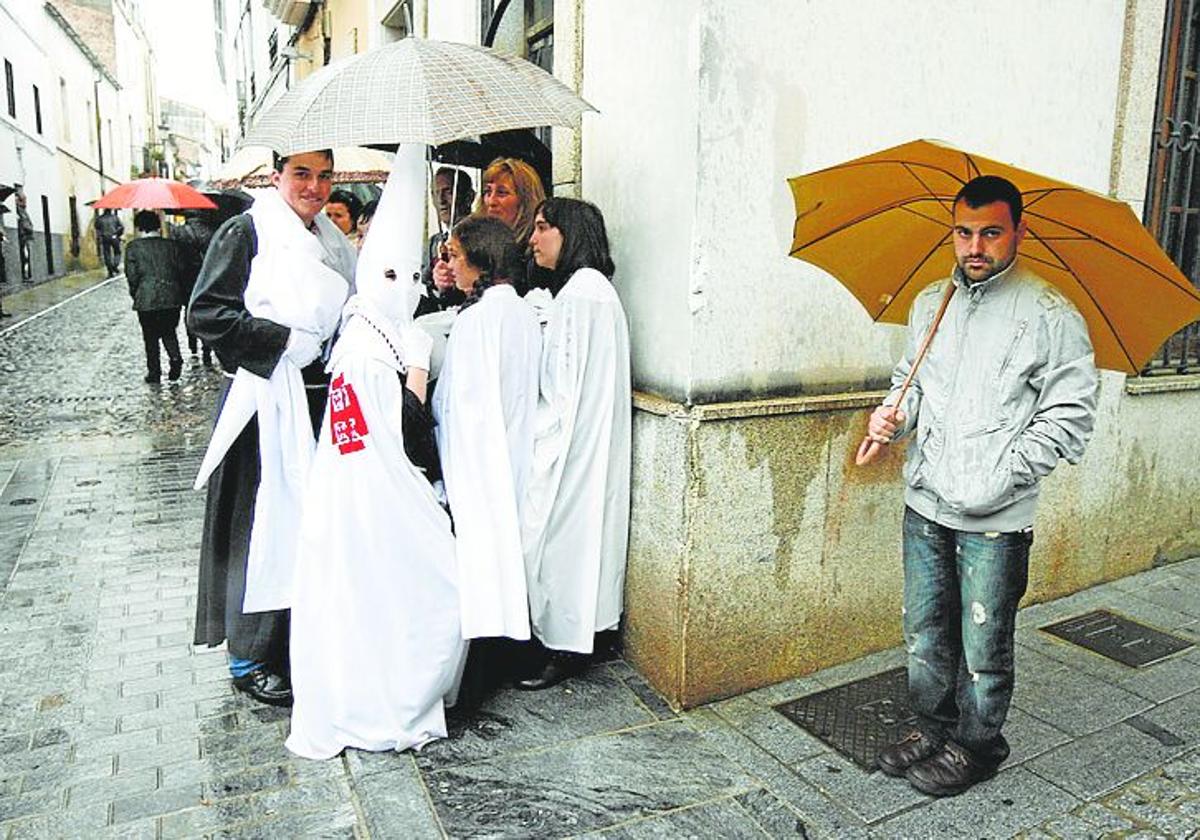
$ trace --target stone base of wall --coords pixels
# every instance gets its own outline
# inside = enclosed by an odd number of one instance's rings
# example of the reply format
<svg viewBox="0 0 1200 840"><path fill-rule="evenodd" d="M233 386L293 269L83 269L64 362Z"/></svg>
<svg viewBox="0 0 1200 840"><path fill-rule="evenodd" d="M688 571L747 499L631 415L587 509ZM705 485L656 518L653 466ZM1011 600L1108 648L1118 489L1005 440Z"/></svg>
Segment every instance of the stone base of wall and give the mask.
<svg viewBox="0 0 1200 840"><path fill-rule="evenodd" d="M853 394L686 407L640 393L635 399L633 512L626 593L625 648L627 658L677 707L689 707L828 667L900 643L902 478L902 445L869 467L854 467L853 455L865 428L866 416L882 394ZM1061 465L1044 483L1035 533L1028 603L1050 599L1150 567L1157 560L1200 553L1200 475L1178 435L1200 408L1200 390L1130 396L1123 375L1105 375L1096 433L1082 465Z"/></svg>

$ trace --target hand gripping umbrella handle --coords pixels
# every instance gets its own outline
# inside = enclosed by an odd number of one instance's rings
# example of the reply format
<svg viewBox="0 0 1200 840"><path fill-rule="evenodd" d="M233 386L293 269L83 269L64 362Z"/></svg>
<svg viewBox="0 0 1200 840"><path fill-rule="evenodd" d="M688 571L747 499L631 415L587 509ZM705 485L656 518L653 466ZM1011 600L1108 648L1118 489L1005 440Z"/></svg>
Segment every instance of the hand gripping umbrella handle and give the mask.
<svg viewBox="0 0 1200 840"><path fill-rule="evenodd" d="M911 368L902 385L894 407L898 411L913 380L918 369L926 355L929 347L956 288L955 282L950 281L932 322L918 349ZM860 466L873 462L883 450L884 445L866 436L861 442L855 454L855 465Z"/></svg>

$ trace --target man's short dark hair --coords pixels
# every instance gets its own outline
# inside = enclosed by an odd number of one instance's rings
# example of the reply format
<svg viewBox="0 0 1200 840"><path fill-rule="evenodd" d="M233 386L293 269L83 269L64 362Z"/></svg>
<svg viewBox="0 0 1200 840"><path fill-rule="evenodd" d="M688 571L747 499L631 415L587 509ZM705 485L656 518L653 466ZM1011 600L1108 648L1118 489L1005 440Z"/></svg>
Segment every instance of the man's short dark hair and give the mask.
<svg viewBox="0 0 1200 840"><path fill-rule="evenodd" d="M143 232L153 232L161 230L161 223L158 214L152 210L144 209L136 212L134 218L134 225L137 230Z"/></svg>
<svg viewBox="0 0 1200 840"><path fill-rule="evenodd" d="M293 155L281 155L273 150L272 154L273 158L273 167L275 172L282 173L285 164ZM334 164L334 155L332 149L313 150L328 159L332 167Z"/></svg>
<svg viewBox="0 0 1200 840"><path fill-rule="evenodd" d="M435 174L435 179L438 177L444 177L451 182L452 186L455 179L457 179L457 185L456 192L461 202L463 195L470 195L472 200L476 194L469 173L465 170L447 166L443 166L438 169Z"/></svg>
<svg viewBox="0 0 1200 840"><path fill-rule="evenodd" d="M1014 184L1003 177L992 175L983 175L975 178L965 184L956 195L953 204L963 201L973 210L998 201L1003 202L1009 206L1012 222L1015 228L1020 222L1023 209L1023 200L1020 192Z"/></svg>

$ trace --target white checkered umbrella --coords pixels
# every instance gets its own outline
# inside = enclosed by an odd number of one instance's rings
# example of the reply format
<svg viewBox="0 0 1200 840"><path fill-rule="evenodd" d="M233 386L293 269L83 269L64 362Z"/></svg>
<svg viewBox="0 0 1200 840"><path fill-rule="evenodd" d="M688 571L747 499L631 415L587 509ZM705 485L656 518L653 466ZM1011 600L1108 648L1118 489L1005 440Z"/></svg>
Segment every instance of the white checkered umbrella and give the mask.
<svg viewBox="0 0 1200 840"><path fill-rule="evenodd" d="M583 112L595 109L548 73L525 60L479 46L411 37L341 60L314 73L282 97L255 123L242 145L263 145L283 154L340 146L407 143L435 145L488 132L548 125L576 127Z"/></svg>

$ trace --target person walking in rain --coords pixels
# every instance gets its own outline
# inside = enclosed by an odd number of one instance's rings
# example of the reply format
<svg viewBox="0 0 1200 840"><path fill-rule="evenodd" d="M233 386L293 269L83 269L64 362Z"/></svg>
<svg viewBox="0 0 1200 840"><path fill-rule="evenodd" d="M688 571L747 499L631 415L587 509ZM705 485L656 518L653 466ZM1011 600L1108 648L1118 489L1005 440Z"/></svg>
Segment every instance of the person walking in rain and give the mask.
<svg viewBox="0 0 1200 840"><path fill-rule="evenodd" d="M1011 182L995 176L981 176L964 185L953 202L953 235L957 265L952 276L925 289L915 298L910 316L908 349L893 373L891 395L870 415L868 438L883 445L914 432L907 454L903 532L904 600L903 630L908 651L908 689L918 727L881 751L877 761L885 774L905 777L918 791L935 796L953 796L994 775L1011 750L1001 732L1014 689L1014 617L1026 587L1038 483L1062 459L1077 464L1093 429L1098 380L1087 326L1073 304L1015 255L1025 233L1021 194ZM948 285L955 288L928 354L901 406L894 403Z"/></svg>
<svg viewBox="0 0 1200 840"><path fill-rule="evenodd" d="M292 699L288 662L290 564L294 561L302 483L324 407L329 380L321 358L323 344L332 336L351 287L356 259L354 248L322 210L330 195L334 160L330 149L276 157L271 190L263 191L249 211L228 220L213 236L193 292L187 318L198 338L211 346L231 382L221 397L220 414L198 482L206 480L208 492L200 558L195 643L216 646L227 639L234 686L262 703L290 706Z"/></svg>
<svg viewBox="0 0 1200 840"><path fill-rule="evenodd" d="M154 210L140 210L135 214L134 224L139 236L130 243L126 256L126 276L134 309L137 313L144 340L147 368L144 382L158 384L161 378L160 341L169 358L168 381L175 382L181 377L182 359L177 333L181 307L186 303L185 281L183 276L185 256L181 247L175 240L161 237L161 220Z"/></svg>
<svg viewBox="0 0 1200 840"><path fill-rule="evenodd" d="M125 231L120 219L112 209L104 209L95 222L96 234L100 240L102 255L106 268L108 277L115 276L119 269L121 258L121 239Z"/></svg>

